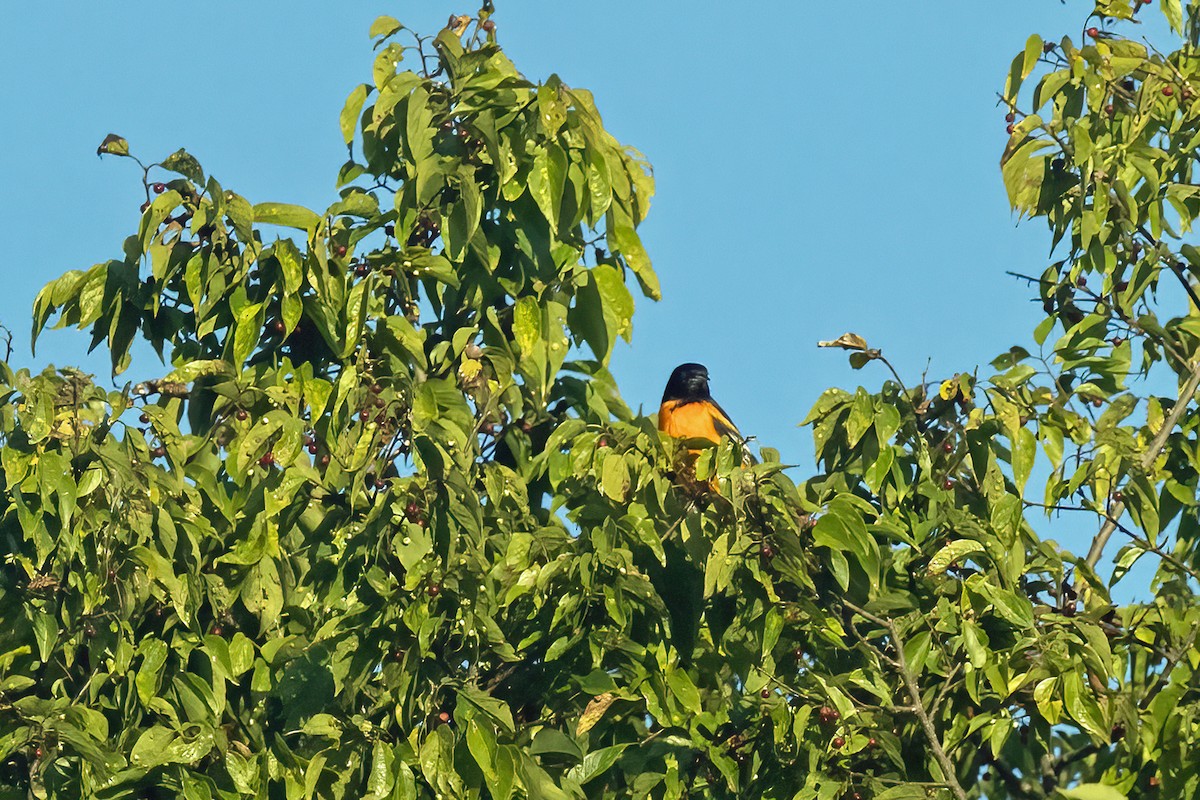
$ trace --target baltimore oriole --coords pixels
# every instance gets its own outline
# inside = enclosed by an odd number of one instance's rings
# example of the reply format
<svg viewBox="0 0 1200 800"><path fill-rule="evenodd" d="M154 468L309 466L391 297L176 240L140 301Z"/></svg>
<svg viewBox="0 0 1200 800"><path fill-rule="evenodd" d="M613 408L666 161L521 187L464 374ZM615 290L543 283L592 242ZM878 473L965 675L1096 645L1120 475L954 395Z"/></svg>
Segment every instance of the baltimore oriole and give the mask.
<svg viewBox="0 0 1200 800"><path fill-rule="evenodd" d="M685 363L675 368L666 385L659 411L658 429L673 437L687 439L707 439L718 444L722 436L728 436L742 442L743 438L729 416L712 397L709 388L709 375L705 366L695 363Z"/></svg>

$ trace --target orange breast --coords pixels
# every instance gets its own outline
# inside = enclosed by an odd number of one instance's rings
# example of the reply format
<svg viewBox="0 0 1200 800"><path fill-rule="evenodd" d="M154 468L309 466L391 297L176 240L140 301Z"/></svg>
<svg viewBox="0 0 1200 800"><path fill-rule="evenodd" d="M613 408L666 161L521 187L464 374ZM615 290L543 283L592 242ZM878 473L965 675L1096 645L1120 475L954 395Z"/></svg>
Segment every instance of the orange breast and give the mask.
<svg viewBox="0 0 1200 800"><path fill-rule="evenodd" d="M692 402L668 401L660 406L658 422L658 429L675 438L703 438L719 443L721 437L717 427L712 406L704 402Z"/></svg>

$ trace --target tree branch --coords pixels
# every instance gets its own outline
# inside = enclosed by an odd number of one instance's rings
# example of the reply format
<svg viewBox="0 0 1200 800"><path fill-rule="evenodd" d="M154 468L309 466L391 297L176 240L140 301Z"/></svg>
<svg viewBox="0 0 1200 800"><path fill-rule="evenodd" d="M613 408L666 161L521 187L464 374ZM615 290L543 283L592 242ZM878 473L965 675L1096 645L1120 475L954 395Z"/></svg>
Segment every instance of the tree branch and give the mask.
<svg viewBox="0 0 1200 800"><path fill-rule="evenodd" d="M1149 471L1165 446L1167 439L1182 417L1200 385L1200 363L1196 363L1180 392L1178 400L1167 416L1159 430L1139 460L1138 464L1142 472ZM1112 506L1105 521L1093 541L1086 559L1088 567L1094 569L1101 557L1106 544L1117 527L1117 521L1125 510L1125 502L1117 501Z"/></svg>
<svg viewBox="0 0 1200 800"><path fill-rule="evenodd" d="M843 599L843 605L868 620L885 628L896 650L895 660L889 659L897 670L912 703L912 711L918 719L935 758L942 770L946 784L957 800L967 800L967 795L958 781L954 767L944 749L931 719L924 705L916 678L908 666L904 652L904 645L894 621L876 616Z"/></svg>

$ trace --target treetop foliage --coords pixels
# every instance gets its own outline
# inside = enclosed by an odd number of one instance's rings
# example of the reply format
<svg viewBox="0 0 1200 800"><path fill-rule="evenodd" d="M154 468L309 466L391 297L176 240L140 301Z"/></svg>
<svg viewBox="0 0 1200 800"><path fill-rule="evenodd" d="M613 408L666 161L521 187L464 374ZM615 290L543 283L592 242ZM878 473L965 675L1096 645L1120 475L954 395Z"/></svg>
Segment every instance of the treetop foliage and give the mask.
<svg viewBox="0 0 1200 800"><path fill-rule="evenodd" d="M1048 223L1056 260L1029 280L1047 312L1033 336L978 371L907 379L854 333L823 343L885 378L877 389L827 390L810 411L819 471L797 483L769 446L750 464L736 441L708 447L674 441L626 406L607 367L616 339L631 337L635 294L658 299L658 281L637 233L655 189L648 163L605 131L592 95L553 76L538 85L524 77L498 47L490 4L427 38L384 16L374 22L372 79L350 91L339 123L351 156L337 174L337 199L323 212L278 202L253 202L216 182L186 150L146 164L123 137L110 134L99 151L140 165L147 201L120 257L55 279L36 298L33 325L88 329L123 373L140 335L168 366L161 378L109 391L78 370L17 371L0 363L0 797L368 798L1049 798L1194 797L1200 789L1197 743L1197 392L1200 364L1191 222L1200 209L1191 173L1200 129L1200 7L1164 0L1160 7L1182 42L1168 55L1135 40L1143 4L1100 2L1078 38L1031 38L1013 62L1002 99L1011 119L1002 172L1015 210ZM1068 514L1097 526L1091 554L1073 555L1038 534ZM1114 604L1113 590L1140 558L1156 564L1148 601Z"/></svg>

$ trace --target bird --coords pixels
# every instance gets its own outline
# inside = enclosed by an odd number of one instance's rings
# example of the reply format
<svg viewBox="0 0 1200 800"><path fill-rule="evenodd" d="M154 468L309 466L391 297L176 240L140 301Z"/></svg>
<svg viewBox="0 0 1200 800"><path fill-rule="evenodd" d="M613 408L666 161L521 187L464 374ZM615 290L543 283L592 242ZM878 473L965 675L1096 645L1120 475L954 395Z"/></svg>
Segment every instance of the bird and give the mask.
<svg viewBox="0 0 1200 800"><path fill-rule="evenodd" d="M712 397L709 386L709 374L706 367L697 363L683 363L673 370L666 385L659 410L658 421L659 430L675 438L688 439L706 439L718 444L723 435L744 443L744 439L726 412Z"/></svg>

